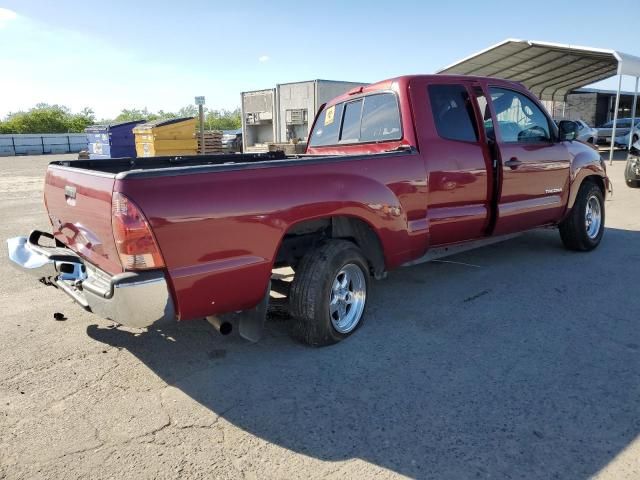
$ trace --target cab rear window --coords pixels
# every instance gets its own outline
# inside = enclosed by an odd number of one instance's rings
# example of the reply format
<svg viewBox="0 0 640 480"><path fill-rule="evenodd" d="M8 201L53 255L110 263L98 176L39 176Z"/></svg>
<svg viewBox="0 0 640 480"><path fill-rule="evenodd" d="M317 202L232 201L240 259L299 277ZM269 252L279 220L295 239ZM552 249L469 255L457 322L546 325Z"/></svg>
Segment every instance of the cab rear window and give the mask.
<svg viewBox="0 0 640 480"><path fill-rule="evenodd" d="M352 102L346 103L344 110L341 133L340 136L340 142L347 143L357 143L360 139L360 128L362 113L362 108L363 100L360 99Z"/></svg>
<svg viewBox="0 0 640 480"><path fill-rule="evenodd" d="M319 116L310 139L310 146L323 146L347 143L364 143L397 140L402 138L401 124L398 104L396 95L392 93L381 93L366 96L352 101L340 103L324 109Z"/></svg>
<svg viewBox="0 0 640 480"><path fill-rule="evenodd" d="M341 121L344 104L338 104L331 107L326 107L320 114L315 125L313 133L310 140L310 145L315 146L324 146L337 144L339 138Z"/></svg>

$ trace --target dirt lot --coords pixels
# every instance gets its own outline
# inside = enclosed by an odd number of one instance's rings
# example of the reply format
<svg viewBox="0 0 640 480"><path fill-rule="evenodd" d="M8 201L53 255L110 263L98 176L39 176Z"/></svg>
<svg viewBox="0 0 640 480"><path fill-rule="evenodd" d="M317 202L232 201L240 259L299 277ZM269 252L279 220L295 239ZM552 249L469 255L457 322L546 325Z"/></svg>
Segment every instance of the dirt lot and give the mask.
<svg viewBox="0 0 640 480"><path fill-rule="evenodd" d="M203 321L190 322L159 331L137 332L121 330L81 309L63 294L9 268L4 247L0 251L0 305L4 315L0 330L0 478L387 478L401 476L424 478L640 478L640 191L624 186L621 161L609 169L616 188L607 205L607 229L601 248L587 255L565 251L555 230L533 232L511 241L449 258L456 263L437 262L392 272L387 280L376 284L366 323L356 336L334 347L313 350L289 340L284 320L271 319L266 340L252 345L235 336L222 337ZM0 158L0 239L25 234L33 227L48 228L40 186L49 157ZM63 312L69 319L55 322L53 312Z"/></svg>

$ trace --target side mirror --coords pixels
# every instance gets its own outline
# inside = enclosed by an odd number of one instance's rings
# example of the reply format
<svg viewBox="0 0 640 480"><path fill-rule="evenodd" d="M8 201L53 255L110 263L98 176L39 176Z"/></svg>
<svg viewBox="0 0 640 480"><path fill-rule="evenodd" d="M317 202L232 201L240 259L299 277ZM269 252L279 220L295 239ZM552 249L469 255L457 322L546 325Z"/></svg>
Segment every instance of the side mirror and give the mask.
<svg viewBox="0 0 640 480"><path fill-rule="evenodd" d="M578 126L576 122L565 120L561 120L558 125L559 129L559 141L572 141L576 139L578 135Z"/></svg>

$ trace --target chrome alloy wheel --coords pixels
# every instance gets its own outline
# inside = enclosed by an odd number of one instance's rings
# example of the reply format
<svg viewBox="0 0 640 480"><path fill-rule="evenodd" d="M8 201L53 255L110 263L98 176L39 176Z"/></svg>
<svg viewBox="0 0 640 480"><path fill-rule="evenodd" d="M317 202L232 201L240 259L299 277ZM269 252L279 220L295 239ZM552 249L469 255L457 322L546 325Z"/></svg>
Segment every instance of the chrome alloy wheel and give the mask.
<svg viewBox="0 0 640 480"><path fill-rule="evenodd" d="M366 299L366 282L364 273L359 266L350 263L344 266L337 274L333 282L330 294L329 312L332 324L335 330L342 334L346 334L352 331L358 324L362 316L364 310Z"/></svg>
<svg viewBox="0 0 640 480"><path fill-rule="evenodd" d="M600 230L602 219L602 210L600 201L598 197L594 195L592 195L587 202L585 214L585 221L587 236L593 240L598 236Z"/></svg>

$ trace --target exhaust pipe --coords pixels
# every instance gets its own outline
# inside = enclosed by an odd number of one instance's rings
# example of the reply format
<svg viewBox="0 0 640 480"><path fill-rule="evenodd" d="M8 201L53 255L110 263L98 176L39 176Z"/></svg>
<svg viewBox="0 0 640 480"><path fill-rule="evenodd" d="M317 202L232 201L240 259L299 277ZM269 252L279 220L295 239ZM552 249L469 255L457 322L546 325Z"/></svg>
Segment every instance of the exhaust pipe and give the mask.
<svg viewBox="0 0 640 480"><path fill-rule="evenodd" d="M217 316L207 316L206 318L209 323L221 334L226 336L232 332L233 328L232 323L221 319Z"/></svg>

